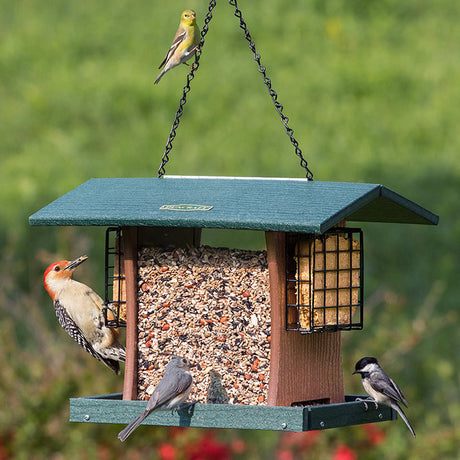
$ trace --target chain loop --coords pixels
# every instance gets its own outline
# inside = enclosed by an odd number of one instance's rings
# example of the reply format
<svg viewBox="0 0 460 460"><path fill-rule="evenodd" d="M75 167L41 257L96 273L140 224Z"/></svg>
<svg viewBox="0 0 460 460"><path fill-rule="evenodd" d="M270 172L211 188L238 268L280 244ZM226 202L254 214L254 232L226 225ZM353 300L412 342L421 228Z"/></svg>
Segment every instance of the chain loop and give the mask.
<svg viewBox="0 0 460 460"><path fill-rule="evenodd" d="M172 149L172 143L176 135L176 131L179 125L181 117L183 113L183 108L186 102L186 98L191 89L190 84L194 77L195 73L199 66L199 61L201 54L201 50L204 45L206 35L208 31L208 25L212 18L212 11L216 5L216 0L211 0L208 8L208 12L205 18L204 25L200 33L201 37L195 56L195 60L191 67L191 69L187 76L187 80L183 90L183 94L179 102L179 106L174 119L166 146L162 157L162 161L158 173L158 179L165 175L165 166L169 159L169 154Z"/></svg>
<svg viewBox="0 0 460 460"><path fill-rule="evenodd" d="M287 135L288 135L295 150L295 154L300 158L300 165L306 170L306 178L309 180L313 180L313 174L309 168L307 162L304 158L301 150L297 141L294 137L294 130L288 126L289 118L283 114L283 107L277 100L278 96L271 86L271 81L267 76L266 71L266 67L261 64L261 56L257 53L256 48L246 24L243 19L241 10L238 9L237 0L229 0L229 4L235 7L234 15L238 18L240 22L239 26L244 32L245 37L248 41L250 50L253 52L254 60L258 65L258 71L262 74L264 83L267 87L270 96L274 104L276 110L280 116L282 124L285 126Z"/></svg>

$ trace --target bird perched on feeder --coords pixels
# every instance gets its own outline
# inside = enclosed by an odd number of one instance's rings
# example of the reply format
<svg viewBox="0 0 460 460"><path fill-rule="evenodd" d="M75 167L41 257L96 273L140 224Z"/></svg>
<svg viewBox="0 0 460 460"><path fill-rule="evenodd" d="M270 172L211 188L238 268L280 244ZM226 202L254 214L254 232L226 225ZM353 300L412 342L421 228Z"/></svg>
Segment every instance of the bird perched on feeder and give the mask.
<svg viewBox="0 0 460 460"><path fill-rule="evenodd" d="M186 63L196 52L200 39L200 34L196 22L196 13L192 10L186 10L182 12L179 26L171 46L159 68L160 70L164 65L164 67L153 84L157 84L166 72L182 63Z"/></svg>
<svg viewBox="0 0 460 460"><path fill-rule="evenodd" d="M207 394L207 403L212 404L228 404L229 398L226 390L222 383L222 377L218 372L213 369L211 369L209 373L210 382L208 387Z"/></svg>
<svg viewBox="0 0 460 460"><path fill-rule="evenodd" d="M131 422L118 434L118 438L123 442L139 425L151 412L161 409L168 409L175 410L187 399L191 390L193 380L190 371L190 364L188 360L182 357L173 355L172 359L167 364L164 375L158 384L150 397L145 410Z"/></svg>
<svg viewBox="0 0 460 460"><path fill-rule="evenodd" d="M83 348L94 357L102 362L116 373L120 374L119 361L125 362L125 348L118 340L118 329L105 327L104 312L105 307L103 300L89 287L72 279L74 270L83 262L87 260L87 256L82 256L72 261L63 260L52 264L44 272L44 285L52 300L58 320L62 328ZM110 318L110 309L108 313Z"/></svg>
<svg viewBox="0 0 460 460"><path fill-rule="evenodd" d="M385 373L378 363L377 359L373 357L365 357L356 362L354 374L361 374L363 387L371 397L370 401L374 401L377 409L379 402L391 407L399 414L404 421L414 437L416 436L414 431L403 411L397 403L401 403L407 407L408 403L402 392L395 382ZM365 403L367 410L367 404Z"/></svg>

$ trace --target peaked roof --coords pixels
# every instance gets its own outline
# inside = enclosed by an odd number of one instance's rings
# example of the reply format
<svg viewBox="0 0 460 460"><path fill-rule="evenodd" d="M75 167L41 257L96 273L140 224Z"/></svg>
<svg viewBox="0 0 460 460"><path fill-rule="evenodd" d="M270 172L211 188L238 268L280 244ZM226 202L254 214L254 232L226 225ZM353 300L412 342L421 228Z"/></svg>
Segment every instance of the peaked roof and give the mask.
<svg viewBox="0 0 460 460"><path fill-rule="evenodd" d="M29 219L31 225L58 225L151 226L248 229L314 233L323 233L345 218L350 221L358 221L427 224L437 225L438 216L411 201L381 185L375 184L308 181L304 179L223 177L166 176L162 178L123 178L91 179L51 203L33 215ZM176 205L200 205L199 209L187 207Z"/></svg>

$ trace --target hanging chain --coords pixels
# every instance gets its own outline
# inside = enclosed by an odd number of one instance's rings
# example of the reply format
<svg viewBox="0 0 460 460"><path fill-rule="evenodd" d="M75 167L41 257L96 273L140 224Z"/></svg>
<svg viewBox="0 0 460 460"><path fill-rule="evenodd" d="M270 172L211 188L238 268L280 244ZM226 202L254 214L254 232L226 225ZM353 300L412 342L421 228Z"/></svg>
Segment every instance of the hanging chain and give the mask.
<svg viewBox="0 0 460 460"><path fill-rule="evenodd" d="M195 60L191 67L191 69L187 76L187 81L183 89L183 95L179 102L179 106L174 119L166 146L162 157L162 161L158 173L158 178L161 178L165 173L165 166L169 159L169 153L172 148L172 143L176 135L176 130L179 126L180 118L183 113L183 108L186 102L187 95L190 90L190 84L194 77L195 73L199 66L199 61L201 54L201 50L204 45L205 37L208 31L208 25L212 18L212 11L216 5L216 0L211 0L208 8L208 12L205 18L204 25L201 31L201 38L195 56Z"/></svg>
<svg viewBox="0 0 460 460"><path fill-rule="evenodd" d="M271 88L271 81L266 74L266 68L261 63L261 56L257 53L254 41L252 39L246 24L242 17L242 12L238 9L237 0L229 0L229 4L235 7L234 15L240 20L240 27L244 32L245 37L249 43L249 47L254 55L254 59L258 65L258 71L262 74L264 82L272 99L276 110L280 116L282 124L286 127L286 133L289 137L295 149L295 153L300 159L300 164L306 171L306 178L309 180L313 180L313 174L308 167L307 161L303 157L302 152L297 141L294 137L293 133L294 133L293 129L288 126L289 118L283 114L283 107L277 100L278 97L276 92Z"/></svg>
<svg viewBox="0 0 460 460"><path fill-rule="evenodd" d="M234 15L240 20L240 27L244 32L245 37L248 41L250 50L253 52L254 59L258 65L258 71L262 74L264 82L273 101L275 108L278 113L295 150L295 154L300 158L300 165L306 170L306 178L313 181L313 174L309 168L307 162L304 158L301 150L297 141L294 137L294 130L288 126L289 118L283 114L283 107L277 100L278 96L271 86L271 81L266 74L266 68L261 63L261 56L257 53L254 41L253 41L246 24L242 17L242 12L238 9L237 0L229 0L229 4L235 7ZM201 54L201 50L204 44L204 38L208 31L208 25L212 18L212 11L216 5L216 0L210 0L208 10L201 33L201 38L195 56L195 60L187 77L187 82L183 89L183 94L180 100L179 105L162 158L162 162L158 171L158 177L161 178L165 173L165 166L169 159L169 154L172 149L172 143L176 135L176 130L179 126L180 118L183 113L183 108L186 102L186 97L190 89L190 84L194 77L195 73L199 66L199 61Z"/></svg>

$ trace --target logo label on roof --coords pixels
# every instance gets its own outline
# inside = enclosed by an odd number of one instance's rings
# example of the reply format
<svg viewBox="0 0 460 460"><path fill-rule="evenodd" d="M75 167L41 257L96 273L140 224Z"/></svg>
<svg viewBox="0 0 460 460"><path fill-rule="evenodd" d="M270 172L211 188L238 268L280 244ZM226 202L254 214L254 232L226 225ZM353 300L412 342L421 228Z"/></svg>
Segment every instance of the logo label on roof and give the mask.
<svg viewBox="0 0 460 460"><path fill-rule="evenodd" d="M177 204L173 205L163 205L159 208L160 210L179 211L207 211L212 210L213 206L204 205L190 204Z"/></svg>

